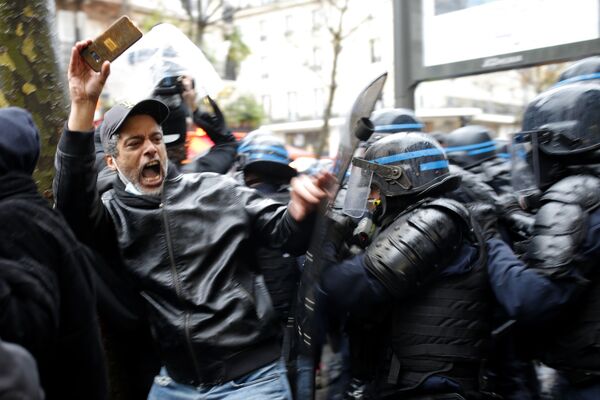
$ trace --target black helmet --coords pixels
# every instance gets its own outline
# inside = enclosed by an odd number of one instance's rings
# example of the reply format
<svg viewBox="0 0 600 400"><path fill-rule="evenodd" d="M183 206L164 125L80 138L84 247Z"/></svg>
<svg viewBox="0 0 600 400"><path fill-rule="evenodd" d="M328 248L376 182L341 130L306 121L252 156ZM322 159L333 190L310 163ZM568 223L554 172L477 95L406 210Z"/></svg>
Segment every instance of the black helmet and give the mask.
<svg viewBox="0 0 600 400"><path fill-rule="evenodd" d="M241 165L241 169L245 172L253 172L265 177L279 178L288 180L297 174L296 170L289 166L290 161L288 152L284 145L284 141L274 135L261 134L257 134L246 140L239 146L238 153Z"/></svg>
<svg viewBox="0 0 600 400"><path fill-rule="evenodd" d="M539 95L529 103L523 117L523 131L514 135L512 149L513 186L518 190L524 190L535 187L543 190L567 174L567 167L573 165L591 164L600 162L600 82L592 80L571 84L559 85Z"/></svg>
<svg viewBox="0 0 600 400"><path fill-rule="evenodd" d="M424 126L416 117L413 110L401 108L397 108L393 109L382 109L374 111L371 115L370 119L374 126L374 131L365 145L369 146L378 140L390 134L401 132L419 132L423 130Z"/></svg>
<svg viewBox="0 0 600 400"><path fill-rule="evenodd" d="M496 145L492 137L491 131L486 127L475 125L468 125L455 130L444 137L445 143L445 150L450 162L466 169L473 167L482 163L484 161L496 157Z"/></svg>
<svg viewBox="0 0 600 400"><path fill-rule="evenodd" d="M582 81L597 79L600 79L600 56L595 56L591 57L588 57L573 64L560 74L557 84L559 85Z"/></svg>
<svg viewBox="0 0 600 400"><path fill-rule="evenodd" d="M372 184L378 187L382 195L391 197L396 196L419 195L432 192L436 189L442 189L451 190L460 182L460 178L449 174L448 161L442 147L429 135L422 133L410 132L391 135L381 139L368 148L363 158L354 158L352 163L366 173L372 173Z"/></svg>
<svg viewBox="0 0 600 400"><path fill-rule="evenodd" d="M374 111L371 115L370 119L375 127L375 132L394 133L398 132L421 131L424 126L416 117L413 110L402 108L396 108L392 109L382 109Z"/></svg>
<svg viewBox="0 0 600 400"><path fill-rule="evenodd" d="M600 148L600 81L588 81L577 84L562 85L551 89L539 95L529 103L523 117L523 131L540 131L538 144L540 151L550 156L563 158L565 163L574 164L579 164L582 158L572 157L593 152Z"/></svg>

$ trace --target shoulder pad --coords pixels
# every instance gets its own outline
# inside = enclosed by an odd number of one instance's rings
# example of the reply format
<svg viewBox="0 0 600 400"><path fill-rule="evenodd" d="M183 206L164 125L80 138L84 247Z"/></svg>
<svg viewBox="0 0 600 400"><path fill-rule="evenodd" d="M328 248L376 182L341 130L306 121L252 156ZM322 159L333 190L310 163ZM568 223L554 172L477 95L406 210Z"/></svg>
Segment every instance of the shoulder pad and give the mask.
<svg viewBox="0 0 600 400"><path fill-rule="evenodd" d="M439 198L427 203L422 207L431 207L440 209L450 213L461 220L465 225L469 230L471 226L470 218L470 214L467 208L462 204L452 199L444 198Z"/></svg>
<svg viewBox="0 0 600 400"><path fill-rule="evenodd" d="M556 183L547 190L542 197L542 204L550 202L555 202L567 204L577 204L584 210L589 212L600 206L600 179L590 175L574 175L563 179Z"/></svg>
<svg viewBox="0 0 600 400"><path fill-rule="evenodd" d="M541 207L536 216L533 233L528 250L528 258L535 265L543 266L545 268L552 268L564 266L570 263L585 236L587 225L587 215L580 206L572 204L562 204L555 202L549 202Z"/></svg>
<svg viewBox="0 0 600 400"><path fill-rule="evenodd" d="M405 296L417 287L429 280L440 267L454 256L463 238L463 232L456 217L463 213L464 208L458 203L451 201L447 203L442 201L432 204L436 201L427 203L396 220L388 227L379 234L365 252L365 260L366 268L387 288L391 295L397 298Z"/></svg>

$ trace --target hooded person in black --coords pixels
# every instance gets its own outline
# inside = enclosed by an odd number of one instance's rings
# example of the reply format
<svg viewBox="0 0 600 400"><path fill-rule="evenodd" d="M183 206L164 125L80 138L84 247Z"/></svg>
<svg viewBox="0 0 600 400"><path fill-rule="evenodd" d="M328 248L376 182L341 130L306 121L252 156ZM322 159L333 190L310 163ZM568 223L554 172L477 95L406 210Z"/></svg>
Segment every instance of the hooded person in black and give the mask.
<svg viewBox="0 0 600 400"><path fill-rule="evenodd" d="M24 346L34 357L38 365L41 383L47 399L83 398L88 399L107 399L107 391L105 365L95 310L95 296L91 273L92 269L88 249L79 243L58 211L53 210L39 194L31 175L35 167L40 151L39 134L30 114L23 109L13 107L0 110L0 225L4 227L0 231L0 338Z"/></svg>

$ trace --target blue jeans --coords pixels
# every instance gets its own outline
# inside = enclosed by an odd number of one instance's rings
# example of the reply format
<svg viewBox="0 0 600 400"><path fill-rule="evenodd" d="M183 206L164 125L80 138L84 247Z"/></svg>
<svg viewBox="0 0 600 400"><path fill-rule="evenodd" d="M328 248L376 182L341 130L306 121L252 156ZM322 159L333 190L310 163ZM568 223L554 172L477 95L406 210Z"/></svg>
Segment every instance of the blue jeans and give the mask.
<svg viewBox="0 0 600 400"><path fill-rule="evenodd" d="M315 369L314 368L314 360L310 357L300 354L296 358L296 391L295 396L298 400L311 399L313 391Z"/></svg>
<svg viewBox="0 0 600 400"><path fill-rule="evenodd" d="M260 368L246 375L220 385L195 387L178 383L171 379L163 367L159 375L155 377L154 383L148 396L148 400L261 400L265 399L284 400L292 400L291 393L283 361L278 361Z"/></svg>

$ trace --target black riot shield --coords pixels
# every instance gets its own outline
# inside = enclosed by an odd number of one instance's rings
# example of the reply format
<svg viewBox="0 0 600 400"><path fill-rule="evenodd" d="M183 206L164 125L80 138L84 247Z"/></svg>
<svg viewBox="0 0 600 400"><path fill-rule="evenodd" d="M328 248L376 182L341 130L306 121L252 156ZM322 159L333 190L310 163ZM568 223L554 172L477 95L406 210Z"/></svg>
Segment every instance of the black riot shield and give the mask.
<svg viewBox="0 0 600 400"><path fill-rule="evenodd" d="M328 216L334 202L324 200L319 207L319 211L301 278L296 306L296 323L297 333L296 352L301 356L314 361L316 347L319 345L317 336L319 328L316 311L318 306L317 302L316 291L323 266L322 248L331 220ZM374 108L376 102L380 96L388 73L383 73L370 83L359 95L353 105L344 130L341 134L339 147L334 166L333 172L337 178L335 191L336 197L350 163L355 150L360 140L366 141L372 132L372 125L368 119ZM314 373L311 391L314 399Z"/></svg>

